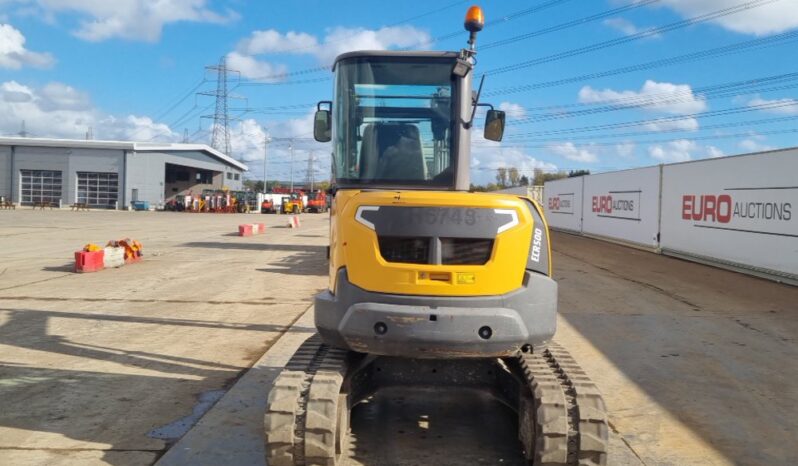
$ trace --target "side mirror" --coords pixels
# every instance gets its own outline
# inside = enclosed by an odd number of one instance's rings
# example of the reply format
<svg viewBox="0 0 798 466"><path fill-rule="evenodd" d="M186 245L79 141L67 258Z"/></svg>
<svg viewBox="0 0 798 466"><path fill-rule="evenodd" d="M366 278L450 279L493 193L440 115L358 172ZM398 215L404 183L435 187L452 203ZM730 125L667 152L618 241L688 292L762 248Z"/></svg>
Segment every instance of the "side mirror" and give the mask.
<svg viewBox="0 0 798 466"><path fill-rule="evenodd" d="M506 116L504 111L494 110L489 110L486 116L484 132L484 137L485 139L498 142L502 140L505 127L505 120Z"/></svg>
<svg viewBox="0 0 798 466"><path fill-rule="evenodd" d="M317 110L314 117L314 139L319 142L329 142L331 139L331 112L328 110Z"/></svg>

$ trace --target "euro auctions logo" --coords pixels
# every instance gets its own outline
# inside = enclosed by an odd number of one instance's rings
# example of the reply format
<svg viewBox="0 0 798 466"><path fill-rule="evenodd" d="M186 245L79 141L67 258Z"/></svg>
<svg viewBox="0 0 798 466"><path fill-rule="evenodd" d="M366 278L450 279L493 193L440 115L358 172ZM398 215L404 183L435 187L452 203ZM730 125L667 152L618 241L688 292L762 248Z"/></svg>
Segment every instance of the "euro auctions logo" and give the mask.
<svg viewBox="0 0 798 466"><path fill-rule="evenodd" d="M793 220L792 210L793 204L798 203L798 186L792 187L736 188L727 188L723 194L683 194L681 198L681 220L692 222L693 227L705 229L724 230L742 233L790 237L798 238L798 231Z"/></svg>
<svg viewBox="0 0 798 466"><path fill-rule="evenodd" d="M682 195L682 219L702 222L728 224L735 219L742 219L772 221L790 221L792 217L792 202L736 200L729 194L714 195L709 193L700 195Z"/></svg>
<svg viewBox="0 0 798 466"><path fill-rule="evenodd" d="M636 190L634 191L611 191L605 195L592 196L591 210L599 217L615 218L626 220L640 220L640 207L642 191Z"/></svg>
<svg viewBox="0 0 798 466"><path fill-rule="evenodd" d="M573 214L573 193L566 193L562 194L558 194L547 198L547 202L548 210L553 213Z"/></svg>

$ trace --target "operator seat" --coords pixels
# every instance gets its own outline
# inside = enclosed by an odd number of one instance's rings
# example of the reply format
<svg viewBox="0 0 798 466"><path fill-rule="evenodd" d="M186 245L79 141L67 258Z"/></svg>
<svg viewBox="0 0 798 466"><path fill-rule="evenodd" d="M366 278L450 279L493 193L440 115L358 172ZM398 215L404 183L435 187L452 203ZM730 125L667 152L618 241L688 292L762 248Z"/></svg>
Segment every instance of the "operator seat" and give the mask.
<svg viewBox="0 0 798 466"><path fill-rule="evenodd" d="M378 179L385 180L410 180L421 181L426 180L426 164L423 156L419 131L415 125L394 123L374 123L365 126L362 137L360 159L361 179L368 180Z"/></svg>

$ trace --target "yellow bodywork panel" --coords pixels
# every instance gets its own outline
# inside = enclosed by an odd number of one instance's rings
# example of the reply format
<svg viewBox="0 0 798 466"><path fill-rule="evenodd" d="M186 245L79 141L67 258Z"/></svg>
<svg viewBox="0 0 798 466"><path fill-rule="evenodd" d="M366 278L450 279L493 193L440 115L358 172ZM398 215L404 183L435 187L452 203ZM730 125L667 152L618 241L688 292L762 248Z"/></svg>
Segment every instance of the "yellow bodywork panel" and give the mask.
<svg viewBox="0 0 798 466"><path fill-rule="evenodd" d="M337 271L346 266L349 282L368 291L392 294L440 296L487 296L504 294L521 287L529 253L534 220L524 199L511 195L457 192L413 191L373 191L339 190L336 194L331 213L331 227L330 288L334 293ZM496 236L492 253L485 265L433 265L387 262L381 257L377 233L354 219L359 206L452 207L483 208L513 210L517 213L519 223Z"/></svg>

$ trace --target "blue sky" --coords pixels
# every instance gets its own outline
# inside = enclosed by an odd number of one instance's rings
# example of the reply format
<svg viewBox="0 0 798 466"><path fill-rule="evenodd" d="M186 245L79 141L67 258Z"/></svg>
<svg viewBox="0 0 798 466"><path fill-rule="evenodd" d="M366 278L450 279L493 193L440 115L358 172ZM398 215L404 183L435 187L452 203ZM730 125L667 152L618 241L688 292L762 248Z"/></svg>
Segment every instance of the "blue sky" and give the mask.
<svg viewBox="0 0 798 466"><path fill-rule="evenodd" d="M230 76L232 92L243 99L230 101L234 117L231 134L234 156L250 164L252 177L262 177L264 135L272 136L268 168L272 177L287 178L290 167L287 137L295 137L295 176L303 177L312 150L318 179L326 176L329 147L309 141L311 104L331 97L330 71L317 69L330 63L337 53L354 49L395 48L460 49L468 37L462 30L463 15L471 2L437 1L301 1L115 0L0 0L0 135L16 135L23 119L31 136L83 138L90 126L96 139L131 139L143 141L181 141L186 130L192 142L210 142L210 121L199 116L213 113L213 98L194 93L215 90L215 75L203 69L224 57L243 77ZM601 171L734 154L797 145L798 97L798 0L492 0L481 2L489 24L479 37L478 73L487 73L484 99L508 111L508 130L501 146L474 137L473 175L479 183L492 179L498 166L516 166L529 175L535 167L551 170L587 169ZM702 57L661 65L658 61L710 50ZM711 18L681 27L679 22L708 14ZM710 51L740 43L723 56ZM656 33L644 31L670 25L674 28ZM574 26L568 24L582 18L594 18Z"/></svg>

